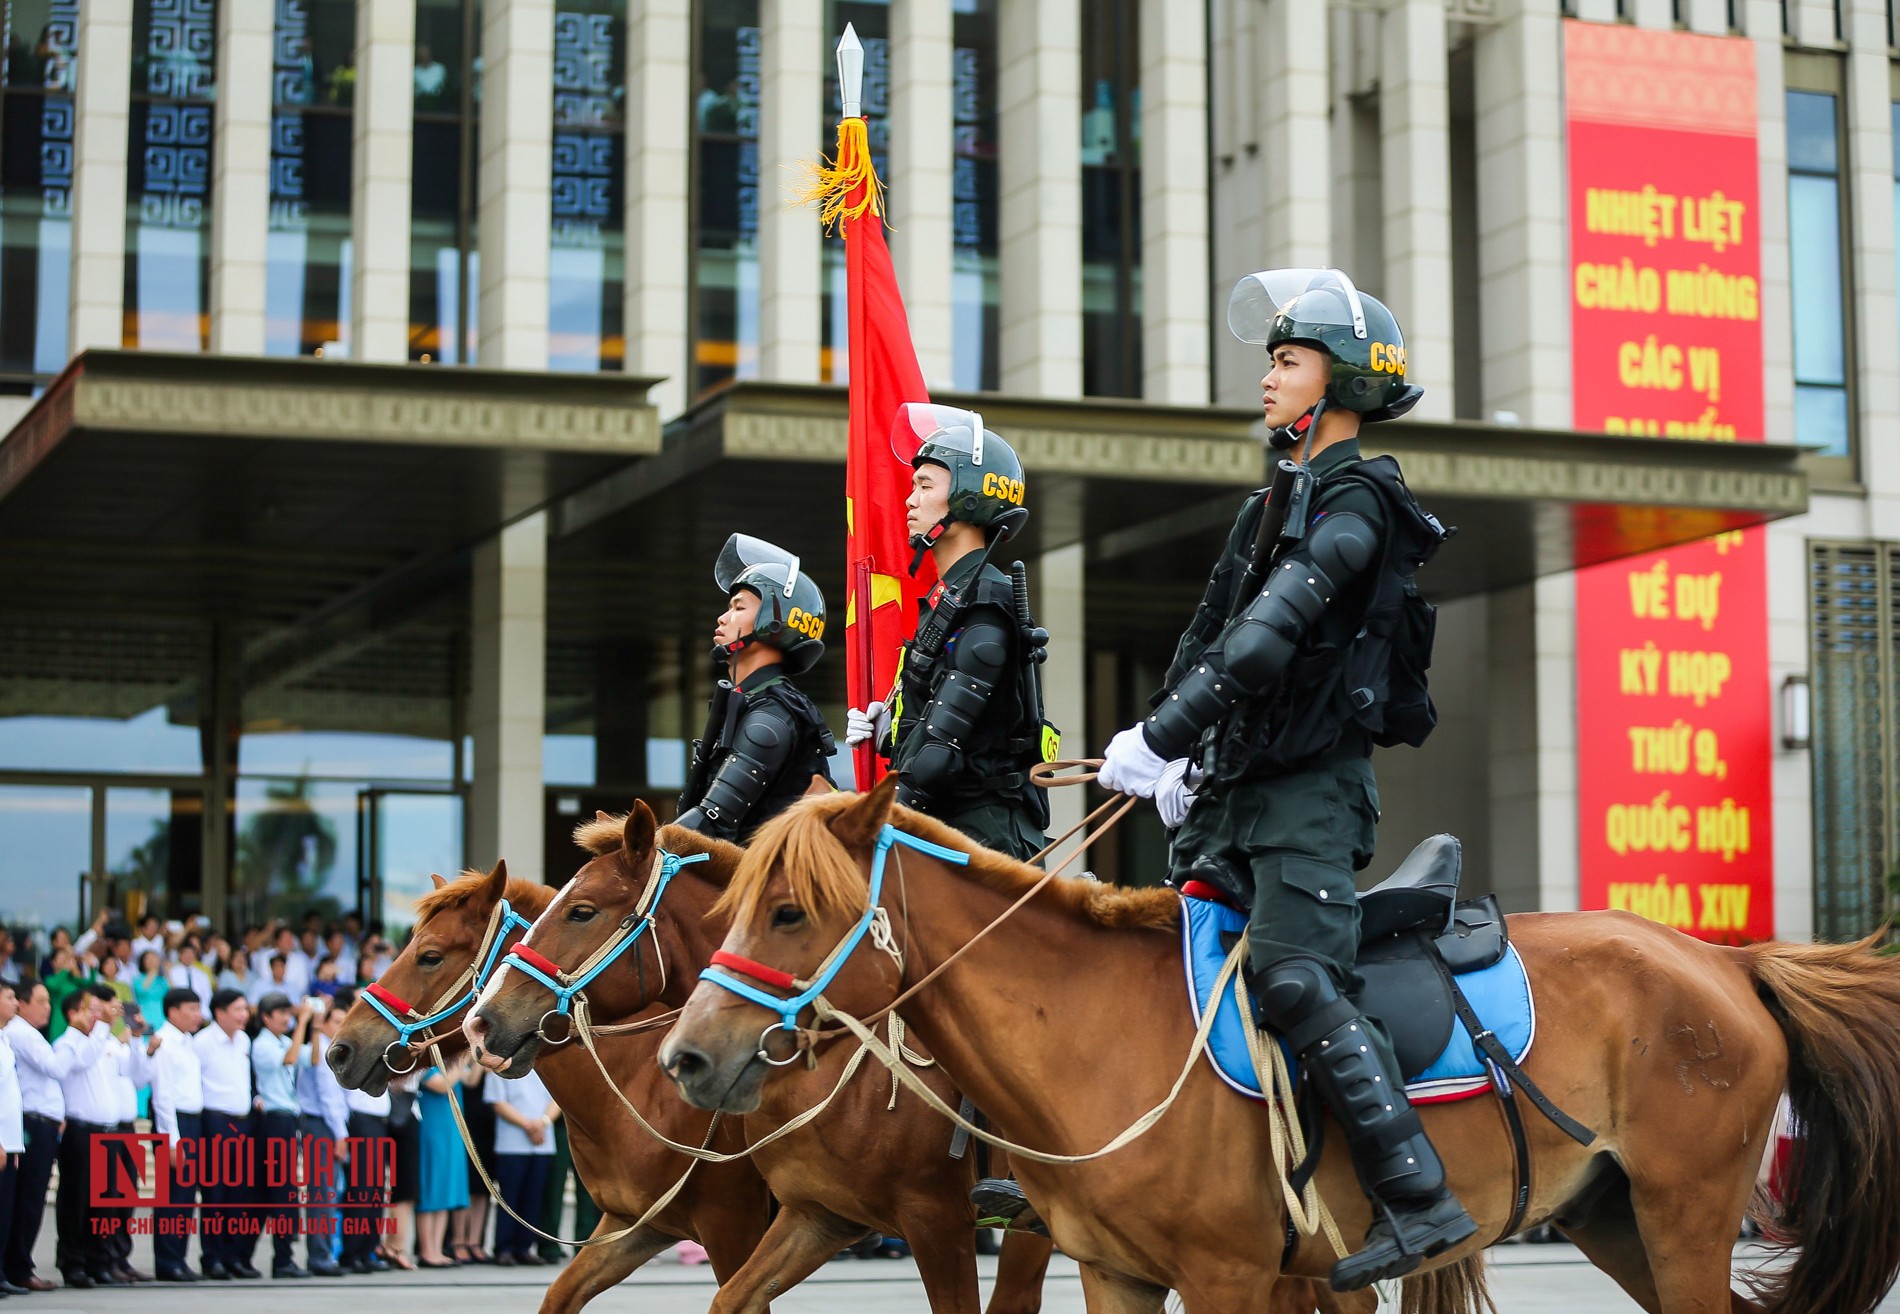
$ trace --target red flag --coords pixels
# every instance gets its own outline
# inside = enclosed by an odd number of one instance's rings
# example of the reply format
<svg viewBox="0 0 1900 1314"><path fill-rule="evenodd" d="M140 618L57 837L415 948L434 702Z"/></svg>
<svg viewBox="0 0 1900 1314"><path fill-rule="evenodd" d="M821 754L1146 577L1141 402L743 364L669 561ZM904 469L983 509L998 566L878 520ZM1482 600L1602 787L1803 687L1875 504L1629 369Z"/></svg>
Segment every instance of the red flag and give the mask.
<svg viewBox="0 0 1900 1314"><path fill-rule="evenodd" d="M840 210L847 255L849 321L849 429L847 475L849 597L847 609L847 691L852 707L887 697L894 680L901 646L915 631L919 599L935 584L935 568L928 555L915 578L908 571L912 554L904 517L912 473L890 446L890 433L900 405L929 400L884 234L879 188L871 163L862 118L840 123L838 156L830 176L851 181ZM874 753L861 746L856 759L858 788L867 790L883 772Z"/></svg>

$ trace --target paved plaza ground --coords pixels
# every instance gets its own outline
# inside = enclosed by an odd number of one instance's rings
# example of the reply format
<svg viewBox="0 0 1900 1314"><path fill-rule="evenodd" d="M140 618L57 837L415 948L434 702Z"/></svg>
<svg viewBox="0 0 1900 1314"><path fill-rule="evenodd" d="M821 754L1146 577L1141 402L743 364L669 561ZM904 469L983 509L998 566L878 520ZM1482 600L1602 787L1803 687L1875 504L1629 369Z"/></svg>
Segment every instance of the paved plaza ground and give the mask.
<svg viewBox="0 0 1900 1314"><path fill-rule="evenodd" d="M513 1270L476 1266L448 1270L295 1282L202 1283L190 1286L146 1285L130 1290L59 1291L6 1301L5 1314L268 1314L353 1314L427 1308L462 1314L532 1314L554 1270ZM1491 1286L1501 1314L1632 1312L1639 1308L1568 1245L1506 1246L1492 1252ZM909 1260L846 1260L835 1261L772 1305L776 1314L921 1314L929 1308ZM668 1256L651 1264L587 1308L609 1314L705 1314L715 1287L706 1266L685 1267ZM1049 1314L1081 1314L1084 1306L1074 1263L1058 1256L1045 1288L1043 1309ZM51 1272L51 1218L39 1246L41 1273ZM134 1262L150 1271L150 1242L140 1239ZM996 1260L979 1260L986 1298ZM1900 1293L1882 1303L1881 1311L1900 1314ZM1758 1251L1739 1247L1737 1264L1747 1264Z"/></svg>

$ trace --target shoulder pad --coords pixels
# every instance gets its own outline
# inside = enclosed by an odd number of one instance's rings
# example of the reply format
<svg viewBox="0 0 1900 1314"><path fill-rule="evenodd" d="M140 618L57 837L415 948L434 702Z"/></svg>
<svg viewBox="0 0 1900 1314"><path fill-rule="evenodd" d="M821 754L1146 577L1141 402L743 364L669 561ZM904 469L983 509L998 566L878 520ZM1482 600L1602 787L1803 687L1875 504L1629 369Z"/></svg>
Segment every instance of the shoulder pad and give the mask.
<svg viewBox="0 0 1900 1314"><path fill-rule="evenodd" d="M734 749L754 759L769 759L790 750L795 737L796 726L787 709L770 702L762 702L747 708L734 733Z"/></svg>

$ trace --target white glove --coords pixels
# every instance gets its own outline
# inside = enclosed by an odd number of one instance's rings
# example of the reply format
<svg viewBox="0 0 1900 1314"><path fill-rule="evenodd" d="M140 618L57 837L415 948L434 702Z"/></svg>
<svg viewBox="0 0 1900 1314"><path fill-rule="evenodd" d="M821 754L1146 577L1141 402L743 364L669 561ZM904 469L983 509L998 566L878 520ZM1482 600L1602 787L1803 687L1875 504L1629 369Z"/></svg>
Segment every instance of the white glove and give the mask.
<svg viewBox="0 0 1900 1314"><path fill-rule="evenodd" d="M1196 798L1196 790L1204 773L1186 757L1169 761L1164 768L1154 795L1154 800L1164 827L1172 831L1180 826Z"/></svg>
<svg viewBox="0 0 1900 1314"><path fill-rule="evenodd" d="M1143 797L1153 797L1168 762L1154 752L1143 736L1141 724L1118 733L1105 750L1103 766L1099 769L1098 782L1105 789Z"/></svg>
<svg viewBox="0 0 1900 1314"><path fill-rule="evenodd" d="M846 744L850 748L868 740L880 744L888 735L890 723L890 712L884 701L874 701L865 709L848 708Z"/></svg>

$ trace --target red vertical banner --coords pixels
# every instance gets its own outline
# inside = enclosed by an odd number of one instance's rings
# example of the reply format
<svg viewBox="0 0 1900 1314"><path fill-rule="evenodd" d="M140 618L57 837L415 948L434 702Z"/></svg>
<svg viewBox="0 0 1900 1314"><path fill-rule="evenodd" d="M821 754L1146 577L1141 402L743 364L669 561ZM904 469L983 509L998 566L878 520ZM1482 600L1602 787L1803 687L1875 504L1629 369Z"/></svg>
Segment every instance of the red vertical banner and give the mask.
<svg viewBox="0 0 1900 1314"><path fill-rule="evenodd" d="M1571 20L1565 26L1574 426L1580 429L1721 441L1760 441L1764 437L1756 77L1751 41ZM1765 536L1755 528L1580 571L1575 585L1581 907L1627 909L1704 939L1730 942L1770 937L1774 929L1771 815L1772 696L1769 682Z"/></svg>

